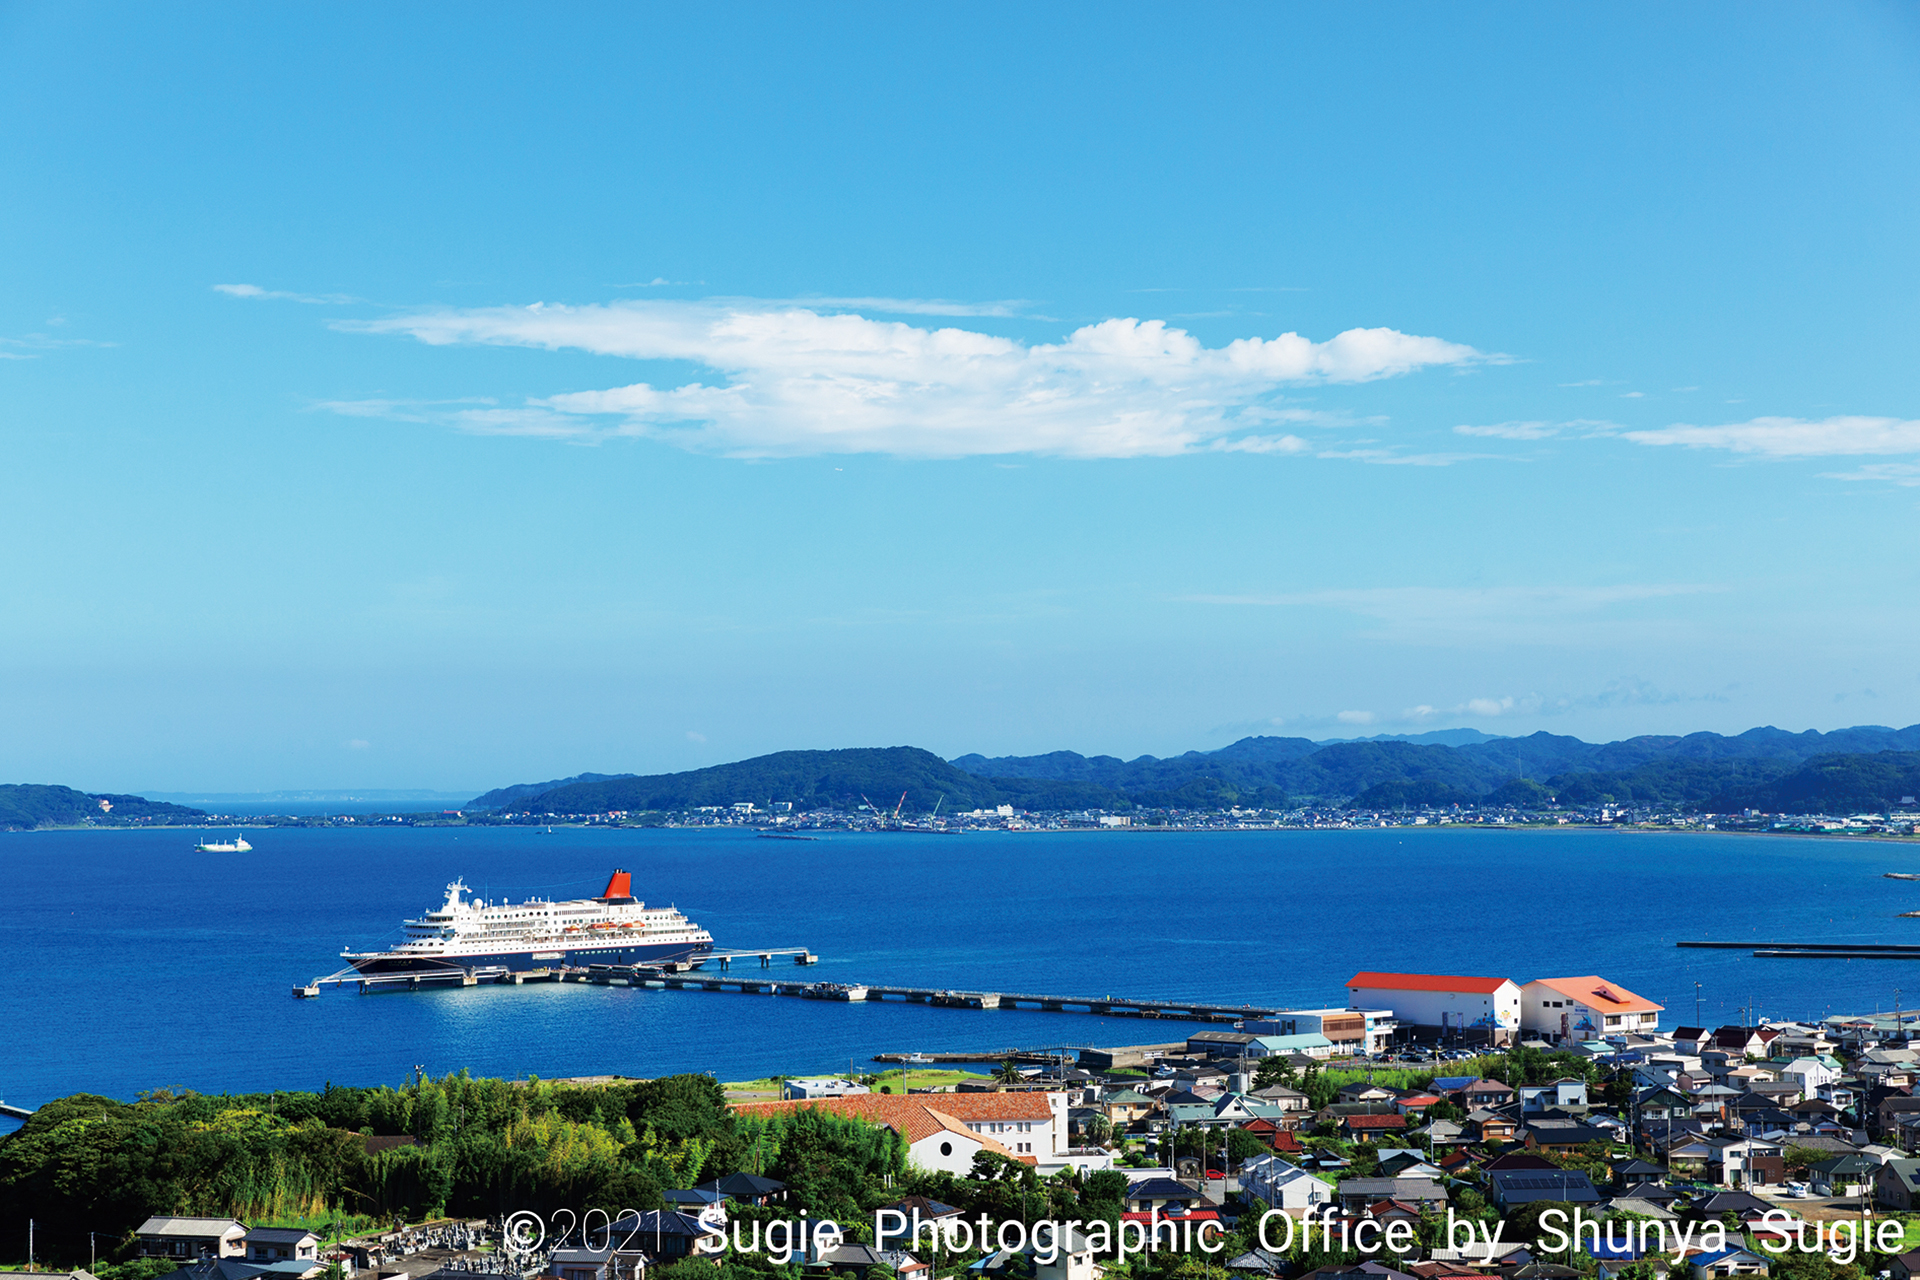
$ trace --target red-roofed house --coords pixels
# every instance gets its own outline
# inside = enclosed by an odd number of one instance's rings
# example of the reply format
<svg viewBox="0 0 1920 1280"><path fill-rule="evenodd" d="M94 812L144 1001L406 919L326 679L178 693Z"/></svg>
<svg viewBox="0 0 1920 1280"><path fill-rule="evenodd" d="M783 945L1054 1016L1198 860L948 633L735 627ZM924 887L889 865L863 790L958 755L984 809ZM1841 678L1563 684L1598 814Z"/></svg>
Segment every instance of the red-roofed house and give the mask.
<svg viewBox="0 0 1920 1280"><path fill-rule="evenodd" d="M1522 988L1522 1025L1527 1032L1552 1040L1586 1041L1617 1034L1648 1033L1656 1030L1663 1007L1597 976L1537 979Z"/></svg>
<svg viewBox="0 0 1920 1280"><path fill-rule="evenodd" d="M1371 1140L1388 1133L1403 1131L1408 1127L1406 1117L1396 1113L1381 1114L1358 1114L1339 1117L1338 1124L1343 1134L1355 1140Z"/></svg>
<svg viewBox="0 0 1920 1280"><path fill-rule="evenodd" d="M1362 971L1347 983L1351 1007L1384 1007L1392 1009L1396 1022L1421 1037L1460 1035L1468 1039L1498 1044L1507 1043L1522 1023L1521 988L1506 978Z"/></svg>

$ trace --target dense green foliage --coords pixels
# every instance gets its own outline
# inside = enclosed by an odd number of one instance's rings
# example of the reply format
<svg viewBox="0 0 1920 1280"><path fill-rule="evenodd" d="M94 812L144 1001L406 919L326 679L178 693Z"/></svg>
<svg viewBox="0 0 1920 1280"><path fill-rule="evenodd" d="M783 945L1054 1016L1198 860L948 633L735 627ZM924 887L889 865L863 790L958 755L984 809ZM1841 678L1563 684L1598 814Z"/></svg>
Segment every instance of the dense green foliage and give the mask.
<svg viewBox="0 0 1920 1280"><path fill-rule="evenodd" d="M1910 751L1859 755L1820 756L1786 776L1751 785L1730 787L1709 803L1718 812L1750 807L1769 812L1806 813L1880 812L1892 808L1915 808L1909 797L1920 796L1920 752Z"/></svg>
<svg viewBox="0 0 1920 1280"><path fill-rule="evenodd" d="M84 793L65 786L28 784L0 785L0 830L29 830L43 826L76 824L87 820L104 826L136 821L182 821L206 817L204 811L128 795ZM105 811L100 807L103 801L112 806Z"/></svg>
<svg viewBox="0 0 1920 1280"><path fill-rule="evenodd" d="M1792 771L1792 761L1735 759L1714 761L1665 760L1648 763L1630 771L1565 773L1549 779L1544 788L1562 805L1617 804L1692 810L1711 808L1714 797L1733 788L1757 785Z"/></svg>
<svg viewBox="0 0 1920 1280"><path fill-rule="evenodd" d="M25 1255L24 1222L35 1218L42 1258L85 1260L90 1230L120 1240L150 1214L232 1215L250 1221L301 1219L334 1211L408 1220L443 1212L484 1216L515 1209L658 1208L661 1190L745 1169L803 1186L823 1204L846 1201L904 1168L905 1147L891 1131L811 1112L750 1123L734 1121L717 1082L703 1075L594 1087L472 1079L463 1074L406 1086L227 1096L152 1094L133 1104L82 1094L49 1103L0 1143L0 1257ZM416 1143L368 1151L366 1135L411 1136Z"/></svg>

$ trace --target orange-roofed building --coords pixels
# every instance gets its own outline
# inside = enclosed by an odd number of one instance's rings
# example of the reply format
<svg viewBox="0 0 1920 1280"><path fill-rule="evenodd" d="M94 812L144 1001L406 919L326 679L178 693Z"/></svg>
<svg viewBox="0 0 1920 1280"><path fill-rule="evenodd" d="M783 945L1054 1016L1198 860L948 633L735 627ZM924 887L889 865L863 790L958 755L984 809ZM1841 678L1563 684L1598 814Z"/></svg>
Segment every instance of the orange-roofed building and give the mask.
<svg viewBox="0 0 1920 1280"><path fill-rule="evenodd" d="M964 1176L971 1168L974 1155L983 1148L1032 1165L1052 1158L1065 1144L1057 1139L1066 1129L1066 1095L1029 1092L958 1092L901 1096L875 1093L830 1098L732 1104L733 1113L745 1117L810 1108L889 1126L907 1138L912 1163L929 1170L945 1170Z"/></svg>
<svg viewBox="0 0 1920 1280"><path fill-rule="evenodd" d="M1570 1041L1596 1040L1609 1035L1652 1033L1657 1027L1664 1007L1597 976L1535 979L1522 988L1524 1030L1549 1040Z"/></svg>
<svg viewBox="0 0 1920 1280"><path fill-rule="evenodd" d="M1391 1009L1397 1024L1420 1038L1460 1039L1467 1042L1502 1044L1509 1042L1522 1023L1522 989L1509 979L1497 977L1363 971L1352 976L1347 986L1351 1008L1380 1007Z"/></svg>

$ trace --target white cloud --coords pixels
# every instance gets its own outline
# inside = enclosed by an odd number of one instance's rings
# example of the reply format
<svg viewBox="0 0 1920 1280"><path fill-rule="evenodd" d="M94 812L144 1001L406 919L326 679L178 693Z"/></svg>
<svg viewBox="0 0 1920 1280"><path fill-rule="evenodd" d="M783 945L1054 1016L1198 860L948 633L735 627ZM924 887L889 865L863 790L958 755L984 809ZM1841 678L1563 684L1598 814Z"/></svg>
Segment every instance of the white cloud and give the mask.
<svg viewBox="0 0 1920 1280"><path fill-rule="evenodd" d="M1496 458L1501 455L1468 453L1445 453L1401 454L1389 449L1354 449L1350 450L1322 450L1316 456L1326 459L1347 459L1375 465L1404 465L1428 467L1450 466L1463 461Z"/></svg>
<svg viewBox="0 0 1920 1280"><path fill-rule="evenodd" d="M708 740L706 736L696 731L689 730L685 732L685 736L688 741L700 744L706 744Z"/></svg>
<svg viewBox="0 0 1920 1280"><path fill-rule="evenodd" d="M793 306L816 310L845 311L954 317L1013 317L1025 315L1031 304L1025 300L1017 299L971 303L940 299L907 299L876 297L815 297L780 300L773 305ZM731 300L752 308L769 306L768 300L745 299Z"/></svg>
<svg viewBox="0 0 1920 1280"><path fill-rule="evenodd" d="M67 348L86 347L104 348L117 346L117 343L86 339L52 337L43 333L32 333L16 337L0 336L0 359L25 360L38 359L40 352ZM49 324L64 324L64 320L54 319Z"/></svg>
<svg viewBox="0 0 1920 1280"><path fill-rule="evenodd" d="M1920 487L1920 465L1905 463L1875 463L1863 465L1850 472L1821 472L1821 477L1849 481L1873 481L1890 483L1904 487Z"/></svg>
<svg viewBox="0 0 1920 1280"><path fill-rule="evenodd" d="M1337 713L1336 720L1342 724L1357 725L1372 725L1377 718L1374 712L1359 710L1347 710Z"/></svg>
<svg viewBox="0 0 1920 1280"><path fill-rule="evenodd" d="M1453 428L1455 433L1468 436L1522 440L1533 440L1547 438L1558 434L1562 425L1538 421L1514 421L1481 426L1458 425Z"/></svg>
<svg viewBox="0 0 1920 1280"><path fill-rule="evenodd" d="M1524 440L1534 440L1556 437L1568 432L1577 432L1589 437L1618 434L1617 424L1605 420L1577 419L1560 422L1530 421L1514 421L1485 425L1458 425L1453 428L1455 433L1472 437Z"/></svg>
<svg viewBox="0 0 1920 1280"><path fill-rule="evenodd" d="M369 749L371 745L368 740L355 738L348 740L343 744L347 749L354 750L365 750Z"/></svg>
<svg viewBox="0 0 1920 1280"><path fill-rule="evenodd" d="M311 295L292 292L268 290L252 284L239 283L235 284L217 284L212 286L214 290L232 297L255 300L271 300L290 301L312 305L341 305L351 303L357 300L347 295Z"/></svg>
<svg viewBox="0 0 1920 1280"><path fill-rule="evenodd" d="M1737 453L1777 458L1920 453L1920 420L1903 420L1887 417L1842 416L1816 420L1764 416L1743 423L1714 426L1681 424L1655 429L1623 432L1624 438L1647 445L1722 449Z"/></svg>
<svg viewBox="0 0 1920 1280"><path fill-rule="evenodd" d="M1288 437L1256 434L1280 388L1295 384L1354 383L1494 359L1462 344L1385 329L1352 329L1319 343L1289 332L1271 339L1241 338L1216 349L1161 321L1114 319L1079 328L1058 344L1032 344L964 328L933 328L769 303L634 301L606 305L444 310L336 325L355 332L408 335L430 345L469 343L575 350L634 359L691 362L709 373L674 386L647 382L531 400L523 409L455 410L441 417L467 430L599 438L610 435L648 436L695 449L748 457L867 452L923 457L1034 453L1084 458L1168 455L1214 447L1246 452L1304 452Z"/></svg>

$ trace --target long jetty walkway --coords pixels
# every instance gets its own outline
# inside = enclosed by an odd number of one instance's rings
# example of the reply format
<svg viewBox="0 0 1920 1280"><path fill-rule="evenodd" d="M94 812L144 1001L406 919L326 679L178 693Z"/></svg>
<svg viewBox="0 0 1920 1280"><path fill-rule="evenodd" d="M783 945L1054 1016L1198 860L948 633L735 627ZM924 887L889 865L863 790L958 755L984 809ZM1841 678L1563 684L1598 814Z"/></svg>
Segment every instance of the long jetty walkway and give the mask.
<svg viewBox="0 0 1920 1280"><path fill-rule="evenodd" d="M665 973L648 966L595 966L586 974L586 981L670 989L733 992L847 1002L897 1001L949 1008L980 1009L1022 1009L1119 1017L1162 1018L1184 1021L1227 1022L1267 1016L1278 1011L1278 1007L1235 1006L1170 999L1141 999L1109 995L1094 997L830 982L793 983L741 975L701 973Z"/></svg>
<svg viewBox="0 0 1920 1280"><path fill-rule="evenodd" d="M1678 948L1734 950L1747 950L1756 958L1791 959L1845 959L1920 960L1920 944L1746 942L1697 940L1675 942Z"/></svg>

